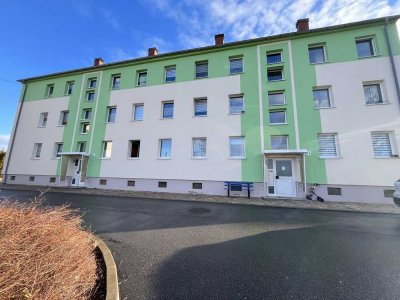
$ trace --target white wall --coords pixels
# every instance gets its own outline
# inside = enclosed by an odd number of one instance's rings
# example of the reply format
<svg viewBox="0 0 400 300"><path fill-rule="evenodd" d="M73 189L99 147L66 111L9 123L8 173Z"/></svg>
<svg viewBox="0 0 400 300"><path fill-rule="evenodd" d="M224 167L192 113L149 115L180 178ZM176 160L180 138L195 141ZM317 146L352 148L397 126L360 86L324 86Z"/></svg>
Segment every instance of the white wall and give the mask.
<svg viewBox="0 0 400 300"><path fill-rule="evenodd" d="M55 175L57 164L58 160L52 158L54 149L55 142L62 142L62 138L64 127L58 126L61 111L68 109L68 97L55 98L40 100L24 102L21 113L20 119L16 133L13 150L8 171L9 174ZM42 143L41 159L32 159L34 143ZM44 112L48 112L48 118L46 128L38 128L40 114Z"/></svg>
<svg viewBox="0 0 400 300"><path fill-rule="evenodd" d="M338 133L339 144L341 157L337 159L326 159L327 176L328 184L364 185L385 186L393 186L393 182L400 178L400 158L374 158L371 137L371 131L394 131L396 146L400 150L400 109L389 59L389 57L362 59L356 61L343 63L316 65L317 85L322 86L330 85L335 108L320 110L323 133ZM365 104L363 89L363 81L383 80L383 95L389 100L388 104L370 106ZM397 70L400 70L400 57L396 57Z"/></svg>
<svg viewBox="0 0 400 300"><path fill-rule="evenodd" d="M113 141L112 158L108 160L102 160L100 177L147 178L209 180L241 180L241 161L229 159L229 136L241 136L241 124L240 115L229 115L229 94L240 94L240 75L214 79L204 79L181 83L175 83L116 91L112 91L111 95L110 104L117 106L116 123L107 124L105 139ZM207 159L191 159L192 137L207 137ZM172 138L172 158L168 160L158 160L158 143L160 138ZM207 117L194 117L194 98L207 97L208 113ZM174 100L174 119L161 120L161 103L166 100ZM134 139L141 139L140 159L128 159L128 141ZM133 103L144 103L144 121L132 121Z"/></svg>

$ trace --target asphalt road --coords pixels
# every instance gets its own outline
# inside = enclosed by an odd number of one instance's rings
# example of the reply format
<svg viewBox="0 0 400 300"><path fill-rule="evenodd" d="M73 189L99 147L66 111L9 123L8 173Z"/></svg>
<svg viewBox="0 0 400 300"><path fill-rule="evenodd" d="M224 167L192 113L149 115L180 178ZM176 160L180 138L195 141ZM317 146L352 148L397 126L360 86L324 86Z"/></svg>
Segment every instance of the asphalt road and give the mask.
<svg viewBox="0 0 400 300"><path fill-rule="evenodd" d="M141 199L56 193L47 193L47 203L56 205L68 202L72 207L81 209L86 212L84 218L87 225L103 238L112 251L119 268L121 299L365 299L400 299L400 215L391 215L259 207L160 200ZM34 196L34 192L2 190L0 197L16 197L20 199L27 199Z"/></svg>

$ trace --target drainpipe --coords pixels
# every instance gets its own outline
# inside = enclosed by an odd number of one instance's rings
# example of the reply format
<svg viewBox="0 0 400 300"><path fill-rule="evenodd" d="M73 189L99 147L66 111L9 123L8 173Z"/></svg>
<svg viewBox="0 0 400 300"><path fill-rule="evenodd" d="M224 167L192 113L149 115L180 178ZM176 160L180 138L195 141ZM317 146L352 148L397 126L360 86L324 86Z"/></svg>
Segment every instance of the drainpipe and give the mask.
<svg viewBox="0 0 400 300"><path fill-rule="evenodd" d="M20 105L18 110L17 117L14 130L11 138L11 142L10 146L7 151L7 157L6 166L4 172L4 178L3 183L6 184L7 184L8 172L8 170L14 144L16 133L17 131L20 118L22 109L24 103L27 86L25 83L23 86L23 93Z"/></svg>
<svg viewBox="0 0 400 300"><path fill-rule="evenodd" d="M398 78L395 64L392 50L389 37L387 26L388 24L388 18L385 19L384 30L386 43L388 50L390 61L396 88L397 96L400 105L400 91L399 80Z"/></svg>

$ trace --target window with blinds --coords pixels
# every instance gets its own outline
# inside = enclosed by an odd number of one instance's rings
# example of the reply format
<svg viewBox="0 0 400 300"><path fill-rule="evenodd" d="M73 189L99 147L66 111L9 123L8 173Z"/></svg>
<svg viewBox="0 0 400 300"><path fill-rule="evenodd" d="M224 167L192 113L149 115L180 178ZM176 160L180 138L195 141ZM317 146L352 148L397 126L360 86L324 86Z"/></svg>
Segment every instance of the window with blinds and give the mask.
<svg viewBox="0 0 400 300"><path fill-rule="evenodd" d="M243 71L243 58L239 57L241 58L231 58L230 61L230 74L235 74L244 72Z"/></svg>
<svg viewBox="0 0 400 300"><path fill-rule="evenodd" d="M230 137L229 141L230 145L230 157L233 158L244 158L245 156L244 137Z"/></svg>
<svg viewBox="0 0 400 300"><path fill-rule="evenodd" d="M272 93L268 93L268 101L270 106L274 106L285 105L285 97L283 92L270 92Z"/></svg>
<svg viewBox="0 0 400 300"><path fill-rule="evenodd" d="M173 67L167 67L165 70L165 82L175 82L176 78L176 68L175 66Z"/></svg>
<svg viewBox="0 0 400 300"><path fill-rule="evenodd" d="M336 138L336 134L318 134L318 141L319 157L322 158L334 158L338 157L337 147Z"/></svg>
<svg viewBox="0 0 400 300"><path fill-rule="evenodd" d="M276 53L273 53L267 54L267 64L272 64L281 63L282 61L282 53L280 52Z"/></svg>
<svg viewBox="0 0 400 300"><path fill-rule="evenodd" d="M192 154L193 158L205 158L206 156L206 138L193 138L192 142L193 144L192 146L193 152Z"/></svg>
<svg viewBox="0 0 400 300"><path fill-rule="evenodd" d="M241 114L243 111L244 113L244 105L243 96L230 96L229 111L230 114Z"/></svg>
<svg viewBox="0 0 400 300"><path fill-rule="evenodd" d="M197 116L207 116L207 99L195 99L194 102L194 115Z"/></svg>
<svg viewBox="0 0 400 300"><path fill-rule="evenodd" d="M203 78L208 77L208 61L205 61L201 62L196 62L196 78Z"/></svg>
<svg viewBox="0 0 400 300"><path fill-rule="evenodd" d="M284 150L288 149L288 136L282 135L280 136L271 136L271 149L276 150Z"/></svg>
<svg viewBox="0 0 400 300"><path fill-rule="evenodd" d="M380 104L384 102L382 96L380 85L381 84L364 84L363 87L366 104Z"/></svg>
<svg viewBox="0 0 400 300"><path fill-rule="evenodd" d="M163 106L162 117L164 119L169 119L173 118L174 104L174 102L163 102Z"/></svg>
<svg viewBox="0 0 400 300"><path fill-rule="evenodd" d="M136 121L142 121L144 117L144 104L135 104L134 107L133 119Z"/></svg>
<svg viewBox="0 0 400 300"><path fill-rule="evenodd" d="M373 149L374 153L374 157L391 157L393 154L391 143L390 134L389 132L374 132L376 133L371 133Z"/></svg>

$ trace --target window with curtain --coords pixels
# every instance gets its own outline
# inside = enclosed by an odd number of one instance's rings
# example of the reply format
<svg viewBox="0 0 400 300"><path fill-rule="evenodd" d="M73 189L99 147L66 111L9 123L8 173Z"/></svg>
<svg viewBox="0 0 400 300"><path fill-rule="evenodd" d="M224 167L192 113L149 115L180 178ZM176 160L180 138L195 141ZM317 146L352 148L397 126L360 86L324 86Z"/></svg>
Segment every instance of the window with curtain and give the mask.
<svg viewBox="0 0 400 300"><path fill-rule="evenodd" d="M142 121L144 117L144 105L142 104L135 104L134 107L134 120L137 121Z"/></svg>
<svg viewBox="0 0 400 300"><path fill-rule="evenodd" d="M376 133L371 133L374 156L375 157L391 157L393 154L391 143L390 134L389 132L374 132Z"/></svg>
<svg viewBox="0 0 400 300"><path fill-rule="evenodd" d="M268 94L268 101L270 106L285 105L285 99L284 92L271 92L269 93Z"/></svg>
<svg viewBox="0 0 400 300"><path fill-rule="evenodd" d="M274 110L269 112L269 118L270 124L286 124L286 111L284 110Z"/></svg>
<svg viewBox="0 0 400 300"><path fill-rule="evenodd" d="M244 72L243 71L243 58L239 57L241 58L231 58L230 61L230 74L235 74Z"/></svg>
<svg viewBox="0 0 400 300"><path fill-rule="evenodd" d="M363 87L366 104L379 104L384 102L383 100L381 91L380 84L364 84Z"/></svg>
<svg viewBox="0 0 400 300"><path fill-rule="evenodd" d="M232 114L241 114L243 111L244 113L244 105L243 96L230 96L230 102L229 113Z"/></svg>
<svg viewBox="0 0 400 300"><path fill-rule="evenodd" d="M335 134L318 134L317 138L318 138L319 157L322 158L334 158L338 157L337 147L336 143L337 135Z"/></svg>
<svg viewBox="0 0 400 300"><path fill-rule="evenodd" d="M322 45L318 46L309 46L309 50L308 48L309 54L309 60L311 64L322 63L323 63L327 60L325 60L325 55L324 46Z"/></svg>
<svg viewBox="0 0 400 300"><path fill-rule="evenodd" d="M329 93L329 89L314 89L313 92L314 108L326 108L331 107L331 105Z"/></svg>
<svg viewBox="0 0 400 300"><path fill-rule="evenodd" d="M194 102L195 112L195 116L207 116L207 99L195 99Z"/></svg>
<svg viewBox="0 0 400 300"><path fill-rule="evenodd" d="M175 66L173 67L169 67L165 68L165 82L174 82L176 79L176 68Z"/></svg>
<svg viewBox="0 0 400 300"><path fill-rule="evenodd" d="M192 148L193 148L193 152L192 154L193 158L205 158L206 156L206 138L193 138L192 143L193 143Z"/></svg>
<svg viewBox="0 0 400 300"><path fill-rule="evenodd" d="M196 78L203 78L208 77L208 62L206 61L204 62L196 62Z"/></svg>
<svg viewBox="0 0 400 300"><path fill-rule="evenodd" d="M229 141L230 145L230 157L233 158L243 158L245 157L244 138L245 137L230 137Z"/></svg>
<svg viewBox="0 0 400 300"><path fill-rule="evenodd" d="M288 136L284 135L281 135L277 136L271 136L271 149L276 150L283 150L288 149Z"/></svg>
<svg viewBox="0 0 400 300"><path fill-rule="evenodd" d="M112 146L112 142L110 141L105 141L103 142L103 146L102 157L105 158L111 158Z"/></svg>

